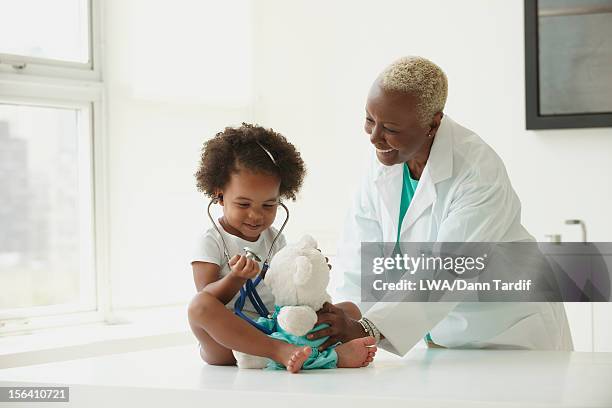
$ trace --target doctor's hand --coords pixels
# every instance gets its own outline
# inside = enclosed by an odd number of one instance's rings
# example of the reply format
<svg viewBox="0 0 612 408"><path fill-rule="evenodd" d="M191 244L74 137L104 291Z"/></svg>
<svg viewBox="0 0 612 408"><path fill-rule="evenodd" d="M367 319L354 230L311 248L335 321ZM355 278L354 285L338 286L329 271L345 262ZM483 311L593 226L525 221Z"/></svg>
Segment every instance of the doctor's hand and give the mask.
<svg viewBox="0 0 612 408"><path fill-rule="evenodd" d="M249 259L245 256L241 255L236 255L230 259L229 264L231 270L231 274L235 277L242 279L253 279L259 274L260 270L259 265L253 259Z"/></svg>
<svg viewBox="0 0 612 408"><path fill-rule="evenodd" d="M327 323L331 327L324 328L312 333L306 337L310 340L315 340L323 337L330 336L318 349L323 350L330 346L340 342L344 343L354 339L366 336L362 326L357 321L348 316L344 310L326 301L323 306L317 313L318 318L316 325Z"/></svg>

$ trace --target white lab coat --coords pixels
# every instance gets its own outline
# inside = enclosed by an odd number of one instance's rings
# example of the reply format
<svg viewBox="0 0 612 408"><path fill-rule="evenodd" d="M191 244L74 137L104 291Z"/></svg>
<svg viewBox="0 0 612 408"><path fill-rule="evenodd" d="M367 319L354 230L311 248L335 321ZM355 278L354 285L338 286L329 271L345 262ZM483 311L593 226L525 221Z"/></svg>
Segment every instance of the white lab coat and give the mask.
<svg viewBox="0 0 612 408"><path fill-rule="evenodd" d="M402 302L369 304L360 302L360 242L396 242L402 185L403 165L383 166L373 154L347 218L344 235L339 246L334 268L343 274L345 283L336 291L341 300L350 300L359 304L365 316L371 320L385 336L380 346L392 352L403 356L429 331L435 344L453 348L510 348L542 350L573 350L572 341L563 305L559 303L503 303L449 302L427 303ZM400 240L404 242L505 242L534 240L520 223L521 209L520 201L512 187L501 159L479 136L445 116L433 142L429 158L401 227Z"/></svg>

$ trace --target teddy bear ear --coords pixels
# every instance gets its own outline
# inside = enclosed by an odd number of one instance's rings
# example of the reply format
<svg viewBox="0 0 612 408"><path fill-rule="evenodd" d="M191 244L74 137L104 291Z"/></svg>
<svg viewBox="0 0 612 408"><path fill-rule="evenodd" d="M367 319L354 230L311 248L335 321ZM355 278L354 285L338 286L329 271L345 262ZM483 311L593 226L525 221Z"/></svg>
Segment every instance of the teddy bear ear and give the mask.
<svg viewBox="0 0 612 408"><path fill-rule="evenodd" d="M317 244L318 245L316 241L312 236L308 235L304 235L300 240L299 243L299 247L303 249L312 248L317 248Z"/></svg>
<svg viewBox="0 0 612 408"><path fill-rule="evenodd" d="M295 261L296 263L296 270L293 276L294 283L297 285L304 285L311 279L312 271L312 265L310 261L307 257L303 256L298 256Z"/></svg>

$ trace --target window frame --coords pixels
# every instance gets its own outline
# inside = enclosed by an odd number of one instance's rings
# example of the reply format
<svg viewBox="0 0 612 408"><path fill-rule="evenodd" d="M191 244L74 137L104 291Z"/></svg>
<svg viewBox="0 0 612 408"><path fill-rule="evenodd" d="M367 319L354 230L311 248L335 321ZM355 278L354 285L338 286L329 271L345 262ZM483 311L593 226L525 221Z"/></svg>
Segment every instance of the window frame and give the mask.
<svg viewBox="0 0 612 408"><path fill-rule="evenodd" d="M9 104L78 109L88 117L78 122L79 137L88 134L89 168L89 207L90 221L88 246L91 255L87 262L90 269L90 284L94 286L90 300L81 298L75 303L64 305L36 306L27 308L5 309L0 314L0 336L39 329L103 321L108 317L111 310L108 256L109 252L108 153L107 139L105 135L105 94L101 63L102 59L100 42L102 22L100 0L89 0L90 32L90 64L84 64L20 57L13 59L7 58L8 54L0 54L0 102ZM10 60L15 63L26 62L25 69L16 69L5 62Z"/></svg>

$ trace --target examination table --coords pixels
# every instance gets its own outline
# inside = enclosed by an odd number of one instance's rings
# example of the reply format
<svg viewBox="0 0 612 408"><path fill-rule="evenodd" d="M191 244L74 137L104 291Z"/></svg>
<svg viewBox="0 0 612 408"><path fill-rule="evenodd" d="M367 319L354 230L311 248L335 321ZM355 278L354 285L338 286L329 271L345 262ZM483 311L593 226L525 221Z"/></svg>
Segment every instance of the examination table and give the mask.
<svg viewBox="0 0 612 408"><path fill-rule="evenodd" d="M0 403L1 407L114 407L180 408L185 407L319 407L542 407L612 407L612 353L556 352L429 349L416 347L403 359L380 350L374 363L366 368L309 371L294 375L281 371L240 370L235 367L210 367L200 360L196 346L188 345L13 368L0 369L0 386L17 385L68 385L70 389L70 403Z"/></svg>

